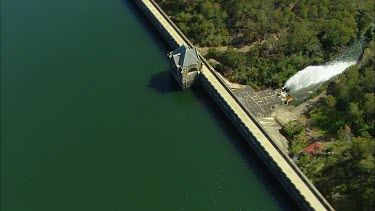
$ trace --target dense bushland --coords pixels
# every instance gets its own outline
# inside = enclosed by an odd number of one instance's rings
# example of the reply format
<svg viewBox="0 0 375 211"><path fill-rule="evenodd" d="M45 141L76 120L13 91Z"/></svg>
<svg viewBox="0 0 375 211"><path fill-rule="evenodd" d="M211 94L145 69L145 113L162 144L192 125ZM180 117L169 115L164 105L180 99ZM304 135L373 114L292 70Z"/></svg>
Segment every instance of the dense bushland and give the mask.
<svg viewBox="0 0 375 211"><path fill-rule="evenodd" d="M299 1L277 0L273 1L265 0L163 0L156 0L160 5L171 16L173 20L187 36L197 45L211 47L208 57L220 62L217 68L226 76L233 81L254 86L282 86L289 77L308 65L321 63L332 59L332 57L356 39L365 36L369 37L374 36L374 21L375 13L373 0L319 0ZM248 47L246 51L238 51L233 48L226 50L215 50L215 46Z"/></svg>

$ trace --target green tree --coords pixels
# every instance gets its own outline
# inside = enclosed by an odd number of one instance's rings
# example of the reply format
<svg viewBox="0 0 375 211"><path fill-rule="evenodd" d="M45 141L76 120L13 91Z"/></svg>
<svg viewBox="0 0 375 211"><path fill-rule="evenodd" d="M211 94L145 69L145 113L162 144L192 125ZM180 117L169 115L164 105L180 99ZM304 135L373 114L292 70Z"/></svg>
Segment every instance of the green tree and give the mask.
<svg viewBox="0 0 375 211"><path fill-rule="evenodd" d="M215 15L215 11L211 2L209 1L204 1L206 2L202 2L199 7L200 8L200 12L205 18L210 19Z"/></svg>
<svg viewBox="0 0 375 211"><path fill-rule="evenodd" d="M331 95L327 95L326 99L325 97L325 102L329 108L334 108L336 104L336 99Z"/></svg>
<svg viewBox="0 0 375 211"><path fill-rule="evenodd" d="M364 96L364 98L363 111L367 119L368 120L372 120L374 119L375 111L375 98L374 93L366 93Z"/></svg>

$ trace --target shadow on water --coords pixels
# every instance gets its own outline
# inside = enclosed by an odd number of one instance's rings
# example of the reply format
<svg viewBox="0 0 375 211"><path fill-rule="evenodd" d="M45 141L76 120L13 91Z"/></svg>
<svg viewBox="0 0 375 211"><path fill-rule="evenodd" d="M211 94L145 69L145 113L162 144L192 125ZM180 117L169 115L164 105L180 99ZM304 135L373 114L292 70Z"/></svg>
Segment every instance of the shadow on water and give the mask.
<svg viewBox="0 0 375 211"><path fill-rule="evenodd" d="M163 52L169 52L173 50L163 36L160 34L147 17L132 0L122 0L125 7L130 9L137 21L141 25L143 29L149 36L149 37L157 46ZM180 91L181 89L169 72L169 70L167 70L156 74L152 76L149 82L148 87L162 94L166 94L171 92ZM167 61L167 55L166 58Z"/></svg>
<svg viewBox="0 0 375 211"><path fill-rule="evenodd" d="M156 74L152 76L148 85L148 87L162 94L165 94L178 91L182 91L181 87L180 87L176 81L170 73L171 72L167 70Z"/></svg>
<svg viewBox="0 0 375 211"><path fill-rule="evenodd" d="M248 168L252 170L259 181L265 186L267 191L271 194L280 207L284 210L300 210L298 206L287 192L286 192L278 181L256 153L249 144L243 137L234 125L230 121L218 105L204 89L204 87L198 84L191 88L194 94L203 105L206 110L219 126L233 146L247 164Z"/></svg>

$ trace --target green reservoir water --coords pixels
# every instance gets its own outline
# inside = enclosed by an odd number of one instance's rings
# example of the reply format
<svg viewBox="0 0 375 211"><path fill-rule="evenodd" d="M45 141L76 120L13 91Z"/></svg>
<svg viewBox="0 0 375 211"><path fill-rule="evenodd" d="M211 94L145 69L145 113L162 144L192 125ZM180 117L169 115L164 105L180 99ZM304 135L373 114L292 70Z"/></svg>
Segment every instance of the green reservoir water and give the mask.
<svg viewBox="0 0 375 211"><path fill-rule="evenodd" d="M169 74L166 54L170 49L131 2L119 0L31 0L1 0L1 211L78 210L287 210L297 209L294 203L205 91L199 86L191 90L181 91Z"/></svg>

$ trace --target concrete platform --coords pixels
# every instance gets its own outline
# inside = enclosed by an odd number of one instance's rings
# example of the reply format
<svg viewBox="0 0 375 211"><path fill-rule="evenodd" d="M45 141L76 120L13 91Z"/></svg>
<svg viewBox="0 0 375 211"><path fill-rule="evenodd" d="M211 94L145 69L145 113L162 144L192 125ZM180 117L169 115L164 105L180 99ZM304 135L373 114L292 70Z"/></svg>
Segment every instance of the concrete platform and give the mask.
<svg viewBox="0 0 375 211"><path fill-rule="evenodd" d="M275 108L282 105L282 101L281 100L278 96L276 91L269 89L264 90L256 92L255 92L253 88L249 87L244 88L236 90L232 90L235 95L248 111L258 118L266 118L271 117L273 113Z"/></svg>

